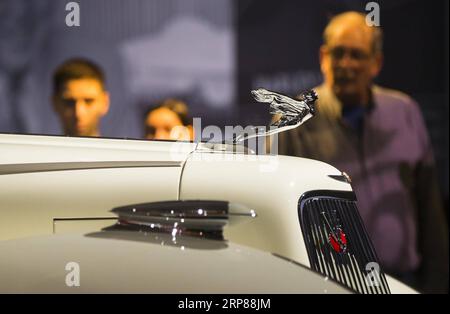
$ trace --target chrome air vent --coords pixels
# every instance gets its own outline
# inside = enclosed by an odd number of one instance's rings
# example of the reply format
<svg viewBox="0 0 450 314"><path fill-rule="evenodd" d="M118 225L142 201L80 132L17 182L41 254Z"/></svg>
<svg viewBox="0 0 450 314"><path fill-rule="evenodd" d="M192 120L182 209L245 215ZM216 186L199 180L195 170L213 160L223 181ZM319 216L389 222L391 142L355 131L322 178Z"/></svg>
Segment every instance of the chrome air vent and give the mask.
<svg viewBox="0 0 450 314"><path fill-rule="evenodd" d="M356 206L356 199L353 192L321 191L313 191L303 195L299 202L299 218L311 268L346 286L360 293L367 294L383 294L390 293L390 291L373 246L370 240Z"/></svg>
<svg viewBox="0 0 450 314"><path fill-rule="evenodd" d="M256 217L256 212L241 205L224 201L200 200L187 200L185 201L170 201L138 204L119 207L112 210L118 217L117 225L120 228L145 230L149 232L153 232L171 234L175 241L177 237L183 236L198 237L219 240L223 240L223 227L228 224L234 224L240 221Z"/></svg>

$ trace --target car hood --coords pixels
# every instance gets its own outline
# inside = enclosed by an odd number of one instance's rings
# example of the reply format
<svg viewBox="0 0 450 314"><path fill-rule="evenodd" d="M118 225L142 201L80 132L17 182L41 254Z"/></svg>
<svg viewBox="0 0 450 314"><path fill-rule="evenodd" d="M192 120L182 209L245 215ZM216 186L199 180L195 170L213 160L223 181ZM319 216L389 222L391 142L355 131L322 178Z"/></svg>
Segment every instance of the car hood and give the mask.
<svg viewBox="0 0 450 314"><path fill-rule="evenodd" d="M164 242L162 235L119 231L108 231L87 234L57 235L36 237L18 240L0 241L0 250L2 254L0 261L0 292L7 293L228 293L350 293L347 289L306 268L264 252L227 242L200 239L186 240L177 245L170 241ZM79 286L66 285L67 276L74 276L72 265L76 265L79 276Z"/></svg>

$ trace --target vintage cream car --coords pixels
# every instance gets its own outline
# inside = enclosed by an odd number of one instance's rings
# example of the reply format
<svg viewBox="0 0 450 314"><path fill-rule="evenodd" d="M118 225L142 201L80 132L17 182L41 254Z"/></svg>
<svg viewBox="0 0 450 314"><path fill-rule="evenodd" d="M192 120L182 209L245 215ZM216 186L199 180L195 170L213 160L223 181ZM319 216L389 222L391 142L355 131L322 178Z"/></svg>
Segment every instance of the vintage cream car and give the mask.
<svg viewBox="0 0 450 314"><path fill-rule="evenodd" d="M346 292L341 286L358 293L415 293L411 289L385 274L378 266L376 254L358 213L356 200L347 176L328 164L312 160L283 156L257 155L233 145L204 143L88 138L74 138L54 136L0 134L0 252L0 291L4 290L40 292L40 287L58 288L43 275L66 257L76 259L68 248L73 247L84 264L112 262L103 272L91 265L89 281L92 285L85 284L85 291L111 291L93 282L105 281L113 273L128 272L131 278L137 278L137 272L141 273L146 263L145 245L154 247L154 267L134 286L126 282L126 276L120 275L108 281L124 280L123 287L129 287L129 291L144 291L145 281L161 282L161 289L151 292L189 291L166 286L157 278L162 266L157 263L172 263L173 257L180 256L179 236L175 241L170 235L164 246L170 244L176 251L169 251L154 240L155 234L171 232L163 222L179 223L177 230L189 238L193 231L202 245L217 241L228 244L224 250L202 250L198 248L184 247L186 271L199 269L191 265L204 258L214 263L222 263L231 273L239 268L239 263L254 276L264 268L266 272L261 281L276 281L274 292ZM184 218L196 218L183 210L183 204L191 202L220 201L246 208L251 217L239 223L228 223L228 215L219 227L224 239L201 239L214 217L183 227ZM133 238L128 231L111 229L116 222L118 213L124 215L122 222L147 228L158 226L157 233L147 230L153 240L139 241L121 241L124 232L126 238ZM33 273L29 268L32 260L42 266L42 271L15 284L13 273ZM170 202L173 210L151 212L155 203ZM256 285L239 285L235 292L259 291ZM195 270L187 279L197 275L200 283L208 280ZM317 273L311 274L301 267L294 267L292 262L303 265ZM124 255L137 257L131 262L120 258ZM247 253L248 259L239 258L238 250ZM201 284L190 291L206 291ZM291 277L294 283L278 279ZM153 217L156 221L145 220L145 215ZM219 288L211 291L234 292ZM338 284L323 285L324 280ZM242 282L246 283L249 277L242 276ZM201 216L211 211L203 210ZM95 279L97 272L102 278Z"/></svg>

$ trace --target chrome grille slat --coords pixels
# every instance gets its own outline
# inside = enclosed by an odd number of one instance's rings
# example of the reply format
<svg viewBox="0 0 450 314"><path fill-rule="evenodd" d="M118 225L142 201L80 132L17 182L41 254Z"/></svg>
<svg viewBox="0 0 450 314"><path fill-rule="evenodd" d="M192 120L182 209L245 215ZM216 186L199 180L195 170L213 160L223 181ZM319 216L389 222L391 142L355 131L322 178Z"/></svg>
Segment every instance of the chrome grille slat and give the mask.
<svg viewBox="0 0 450 314"><path fill-rule="evenodd" d="M315 268L320 268L320 272L323 273L324 271L324 267L322 267L322 264L320 258L320 252L318 251L314 251L311 256L311 264L314 265ZM308 240L306 241L310 242L315 243L315 244L320 242L317 236L314 232L309 232L307 236L308 238ZM306 223L310 224L309 217L305 217Z"/></svg>
<svg viewBox="0 0 450 314"><path fill-rule="evenodd" d="M344 276L341 269L339 267L338 268L336 263L327 263L326 260L330 260L334 258L330 255L328 250L320 250L322 255L325 259L325 263L329 268L333 269L333 272L329 272L328 275L331 278L338 278L342 281L345 281ZM324 227L325 226L322 225L318 226L318 227L320 231L322 241L319 243L325 243L328 241L327 234L323 232ZM321 218L319 216L319 211L315 211L311 214L315 216L312 218L316 221Z"/></svg>
<svg viewBox="0 0 450 314"><path fill-rule="evenodd" d="M327 256L326 257L326 252L322 251L320 251L320 254L323 258L323 262L326 267L327 272L326 273L327 276L331 277L332 275L331 267L330 267L329 263L326 262ZM323 243L321 242L326 241L326 239L322 231L322 230L321 226L316 226L316 228L318 231L320 235L320 243ZM316 219L316 217L313 218Z"/></svg>
<svg viewBox="0 0 450 314"><path fill-rule="evenodd" d="M383 293L390 293L390 291L385 276L380 274L380 280L382 281L382 285L378 287L383 289ZM369 238L365 236L366 243L371 252L378 262L378 258L374 248ZM360 224L361 224L366 235L367 233L367 232L364 224L360 215L355 216L358 218ZM352 206L354 211L358 212L358 210L356 204L352 201Z"/></svg>
<svg viewBox="0 0 450 314"><path fill-rule="evenodd" d="M359 238L363 240L363 242L360 246L365 253L365 258L368 259L374 256L378 262L378 258L376 254L372 244L367 236L361 235L357 228L356 230ZM358 215L351 215L343 209L342 210L343 215L349 217L354 224L358 224L362 226L363 230L363 234L367 234L365 227L360 216ZM380 279L383 281L384 280L383 284L378 286L371 286L369 287L372 293L390 293L385 289L381 288L387 287L387 283L384 279L386 278L380 275ZM358 210L354 202L348 202L351 207L353 211L357 212Z"/></svg>
<svg viewBox="0 0 450 314"><path fill-rule="evenodd" d="M390 292L385 276L381 269L379 275L380 281L377 285L369 284L366 278L366 265L371 262L379 263L377 256L358 211L354 195L350 192L320 191L315 191L306 194L299 200L299 217L308 254L310 260L311 268L348 287L360 293L384 294ZM343 243L339 241L339 246L333 249L329 242L330 232L334 234L332 241L336 244L335 238L340 238L340 233L345 233L346 249L342 247ZM332 221L327 223L328 219Z"/></svg>
<svg viewBox="0 0 450 314"><path fill-rule="evenodd" d="M351 286L356 287L358 290L357 283L354 272L349 268L352 266L350 261L350 257L346 254L347 255L343 255L343 259L345 260L345 264L344 262L346 273L350 274L349 277L349 281L351 282Z"/></svg>
<svg viewBox="0 0 450 314"><path fill-rule="evenodd" d="M349 221L353 223L348 223L344 226L345 230L350 230L347 236L349 243L349 251L352 247L353 251L364 252L364 258L367 259L366 248L360 243L362 242L355 240L361 237L352 219L350 214L346 211L341 202L336 204L340 209L342 214L345 218L344 221L348 222ZM360 284L367 289L361 290L366 292L363 293L369 293L369 288L373 294L373 290L366 286L364 276ZM358 274L364 273L364 269L357 267L358 271Z"/></svg>

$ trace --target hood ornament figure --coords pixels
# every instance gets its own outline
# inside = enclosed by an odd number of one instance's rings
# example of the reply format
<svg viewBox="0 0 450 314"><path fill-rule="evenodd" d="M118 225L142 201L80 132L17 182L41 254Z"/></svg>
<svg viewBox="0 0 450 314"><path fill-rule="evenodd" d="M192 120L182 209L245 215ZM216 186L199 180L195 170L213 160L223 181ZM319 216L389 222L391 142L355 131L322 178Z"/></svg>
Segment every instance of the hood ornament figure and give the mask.
<svg viewBox="0 0 450 314"><path fill-rule="evenodd" d="M317 94L313 89L302 93L297 100L284 95L260 88L251 92L256 101L270 104L270 113L280 115L280 119L270 125L269 131L257 132L260 130L256 127L252 129L256 132L247 136L241 134L235 138L234 143L238 143L250 138L268 136L295 128L299 126L311 118L315 113L314 103L318 98Z"/></svg>

